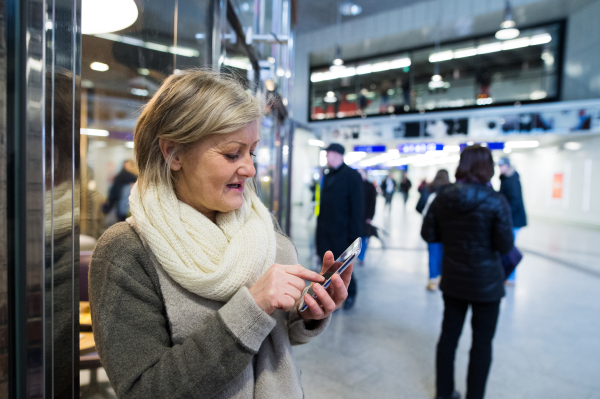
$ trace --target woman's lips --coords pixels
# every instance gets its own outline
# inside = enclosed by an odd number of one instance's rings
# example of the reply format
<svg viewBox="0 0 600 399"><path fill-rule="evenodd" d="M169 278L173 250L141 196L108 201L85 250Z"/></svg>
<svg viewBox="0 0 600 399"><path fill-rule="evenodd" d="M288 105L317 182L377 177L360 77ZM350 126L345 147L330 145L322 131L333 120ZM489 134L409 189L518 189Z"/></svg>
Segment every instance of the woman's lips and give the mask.
<svg viewBox="0 0 600 399"><path fill-rule="evenodd" d="M228 184L226 185L229 189L233 191L242 192L244 188L244 184L242 183L235 183L233 184Z"/></svg>

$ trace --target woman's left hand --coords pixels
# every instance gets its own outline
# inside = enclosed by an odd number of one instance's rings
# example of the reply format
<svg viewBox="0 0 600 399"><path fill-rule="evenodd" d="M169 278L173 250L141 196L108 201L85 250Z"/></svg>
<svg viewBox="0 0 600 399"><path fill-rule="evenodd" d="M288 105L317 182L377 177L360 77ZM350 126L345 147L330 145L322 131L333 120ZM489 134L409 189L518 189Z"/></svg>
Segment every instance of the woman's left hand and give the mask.
<svg viewBox="0 0 600 399"><path fill-rule="evenodd" d="M334 275L328 289L324 289L321 284L313 283L313 290L317 296L317 300L307 294L304 295L304 300L308 308L303 312L298 313L305 321L312 320L318 320L323 319L330 315L333 311L339 309L348 296L347 288L350 282L353 268L352 264L340 275ZM323 263L322 274L334 263L334 258L331 251L327 251L323 259Z"/></svg>

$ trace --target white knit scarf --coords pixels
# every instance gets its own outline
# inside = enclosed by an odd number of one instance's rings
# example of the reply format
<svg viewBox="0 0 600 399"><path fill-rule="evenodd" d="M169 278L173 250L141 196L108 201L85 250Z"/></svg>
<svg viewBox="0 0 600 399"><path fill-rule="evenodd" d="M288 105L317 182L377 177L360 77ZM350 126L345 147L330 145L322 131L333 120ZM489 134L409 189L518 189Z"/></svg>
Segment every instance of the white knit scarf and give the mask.
<svg viewBox="0 0 600 399"><path fill-rule="evenodd" d="M246 187L243 193L243 204L241 208L225 213L217 213L216 224L190 206L178 200L174 192L166 186L148 185L142 193L136 182L132 190L129 200L131 213L139 230L163 268L173 280L189 291L202 297L219 301L228 301L242 286L251 287L266 270L274 263L276 250L275 233L269 212L253 191Z"/></svg>

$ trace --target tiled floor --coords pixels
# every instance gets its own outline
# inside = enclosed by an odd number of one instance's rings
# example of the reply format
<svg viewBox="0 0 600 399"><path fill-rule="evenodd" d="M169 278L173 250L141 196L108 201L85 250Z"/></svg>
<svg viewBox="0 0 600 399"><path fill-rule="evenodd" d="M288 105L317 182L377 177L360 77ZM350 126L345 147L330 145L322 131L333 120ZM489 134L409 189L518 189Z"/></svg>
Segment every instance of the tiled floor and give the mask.
<svg viewBox="0 0 600 399"><path fill-rule="evenodd" d="M374 241L368 249L365 266L356 271L359 291L355 308L350 311L341 310L336 313L328 330L309 344L294 349L303 372L303 385L307 398L434 398L434 354L440 327L443 306L440 294L425 291L427 276L427 250L419 235L421 217L414 210L414 198L409 201L405 212L399 196L394 200L391 214L382 210L383 202L379 202L374 224L389 232L384 238L386 249ZM501 306L501 314L494 344L494 359L488 383L486 399L562 398L600 399L600 230L569 226L533 219L518 237L517 244L526 254L518 269L516 286L508 289ZM298 248L301 264L311 264L311 248L314 219L307 220L311 210L298 207L294 210L292 238ZM464 394L471 330L467 319L457 353L456 366L456 387Z"/></svg>

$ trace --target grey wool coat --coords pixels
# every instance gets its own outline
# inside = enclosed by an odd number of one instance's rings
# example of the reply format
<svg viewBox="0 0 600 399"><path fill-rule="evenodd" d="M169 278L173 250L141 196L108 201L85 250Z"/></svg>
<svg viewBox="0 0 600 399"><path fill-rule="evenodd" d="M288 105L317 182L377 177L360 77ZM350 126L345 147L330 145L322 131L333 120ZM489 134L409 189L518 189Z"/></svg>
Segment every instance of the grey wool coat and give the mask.
<svg viewBox="0 0 600 399"><path fill-rule="evenodd" d="M300 383L300 372L293 357L291 346L307 342L326 328L330 318L305 324L296 310L285 312L276 309L270 316L258 306L247 288L243 286L226 304L199 297L185 290L166 274L130 219L110 228L98 241L91 262L89 279L90 301L95 342L102 363L118 398L259 398L263 399L302 398L303 392ZM294 246L286 236L276 232L277 251L276 264L297 264L297 256Z"/></svg>

